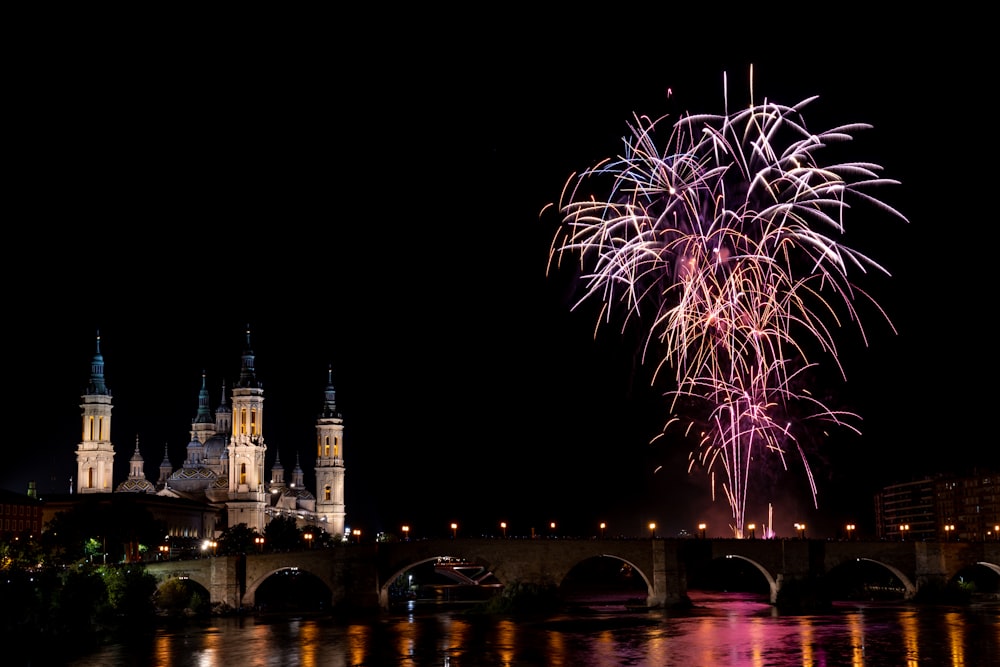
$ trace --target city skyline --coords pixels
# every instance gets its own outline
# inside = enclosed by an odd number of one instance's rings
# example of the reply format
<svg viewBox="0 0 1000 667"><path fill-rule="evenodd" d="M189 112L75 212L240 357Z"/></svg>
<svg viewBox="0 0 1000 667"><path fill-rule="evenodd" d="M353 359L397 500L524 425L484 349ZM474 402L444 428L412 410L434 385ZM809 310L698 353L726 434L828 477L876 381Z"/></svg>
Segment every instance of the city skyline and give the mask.
<svg viewBox="0 0 1000 667"><path fill-rule="evenodd" d="M754 64L756 93L789 105L818 94L806 117L817 130L855 121L873 125L849 147L852 156L878 163L902 184L886 196L911 222L855 221L846 234L887 267L893 277L865 282L899 331L872 325L867 347L850 331L841 339L847 383L830 390L862 416L861 436L840 438L816 460L819 512L832 517L869 511L878 487L936 472L998 467L985 424L986 398L970 389L993 361L950 355L970 338L960 326L981 309L992 282L978 256L994 246L996 230L981 220L985 175L976 170L986 141L960 125L982 109L987 65L970 52L946 51L921 36L951 24L947 16L889 41L866 42L891 24L844 21L838 36L810 37L812 53L835 54L816 62L721 38L711 56L678 49L665 55L652 42L629 44L634 59L533 35L522 40L524 63L498 57L499 39L459 46L483 74L470 82L464 67L429 50L401 65L390 83L354 69L336 82L332 100L318 92L327 68L297 52L272 61L248 60L216 77L201 58L146 57L101 68L104 58L42 68L17 104L18 226L26 236L4 271L12 345L8 379L18 417L0 487L22 492L33 478L43 493L70 483L51 470L75 466L80 401L98 329L115 407L112 436L120 475L138 439L150 479L168 445L174 466L182 462L204 370L214 407L223 383L235 375L248 323L267 402L265 438L289 471L297 451L306 466L329 368L344 418L347 520L373 530L489 519L539 527L553 521L657 522L671 532L728 514L723 500L709 501L705 480L686 474L687 445L649 446L662 426L665 399L637 366L633 341L606 331L594 340L591 314L571 312L568 285L544 275L555 218L539 215L573 173L618 150L631 114L721 113L723 75L729 76L731 101L743 101L749 65ZM775 491L779 527L810 508L791 470ZM872 46L854 51L840 45L846 35ZM559 45L584 61L557 57Z"/></svg>

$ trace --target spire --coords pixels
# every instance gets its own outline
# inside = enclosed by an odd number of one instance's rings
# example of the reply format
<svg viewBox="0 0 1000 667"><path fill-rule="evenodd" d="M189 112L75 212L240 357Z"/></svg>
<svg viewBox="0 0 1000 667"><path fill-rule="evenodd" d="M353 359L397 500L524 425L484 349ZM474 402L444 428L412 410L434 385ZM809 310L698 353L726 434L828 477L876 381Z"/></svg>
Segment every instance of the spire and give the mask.
<svg viewBox="0 0 1000 667"><path fill-rule="evenodd" d="M213 420L209 404L209 393L206 386L206 374L203 369L202 376L202 381L201 388L199 392L199 399L198 408L194 423L213 423Z"/></svg>
<svg viewBox="0 0 1000 667"><path fill-rule="evenodd" d="M260 387L255 375L254 364L254 360L255 356L250 343L250 331L249 324L247 324L246 335L246 348L242 356L242 364L239 381L237 386L243 388Z"/></svg>
<svg viewBox="0 0 1000 667"><path fill-rule="evenodd" d="M324 392L324 404L320 416L325 418L338 417L342 415L337 411L336 400L336 394L332 379L332 363L328 369L328 383Z"/></svg>
<svg viewBox="0 0 1000 667"><path fill-rule="evenodd" d="M110 395L105 383L104 372L104 361L100 349L100 334L98 329L96 341L96 351L92 360L90 380L86 392L87 394L106 395Z"/></svg>
<svg viewBox="0 0 1000 667"><path fill-rule="evenodd" d="M227 398L226 389L226 384L224 379L222 385L221 396L221 400L217 412L229 412L228 402Z"/></svg>
<svg viewBox="0 0 1000 667"><path fill-rule="evenodd" d="M297 451L296 456L296 461L292 476L292 486L295 488L304 488L304 473L299 462L299 454Z"/></svg>
<svg viewBox="0 0 1000 667"><path fill-rule="evenodd" d="M130 460L133 462L143 462L144 460L140 453L139 446L139 436L140 435L136 434L135 449L133 454Z"/></svg>

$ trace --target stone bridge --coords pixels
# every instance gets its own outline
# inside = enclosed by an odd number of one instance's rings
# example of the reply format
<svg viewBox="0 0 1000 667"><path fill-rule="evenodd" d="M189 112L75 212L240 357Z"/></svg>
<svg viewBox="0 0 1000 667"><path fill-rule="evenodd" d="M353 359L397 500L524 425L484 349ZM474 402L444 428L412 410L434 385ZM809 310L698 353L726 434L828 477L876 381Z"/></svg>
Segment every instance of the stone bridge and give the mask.
<svg viewBox="0 0 1000 667"><path fill-rule="evenodd" d="M330 589L332 605L359 608L388 608L390 585L409 568L440 558L458 558L485 566L502 585L521 583L558 587L575 566L593 557L611 557L627 563L646 581L648 606L659 607L681 603L687 595L687 572L721 558L740 558L755 567L768 582L772 604L786 581L822 576L838 567L862 560L880 564L899 579L909 600L928 584L944 586L964 568L979 565L1000 573L1000 543L880 542L829 541L801 539L768 540L760 539L647 539L621 540L523 539L440 539L349 545L290 552L202 558L196 560L149 563L147 568L161 583L170 578L188 578L208 590L213 603L223 603L233 608L253 607L257 589L270 575L293 567L318 577Z"/></svg>

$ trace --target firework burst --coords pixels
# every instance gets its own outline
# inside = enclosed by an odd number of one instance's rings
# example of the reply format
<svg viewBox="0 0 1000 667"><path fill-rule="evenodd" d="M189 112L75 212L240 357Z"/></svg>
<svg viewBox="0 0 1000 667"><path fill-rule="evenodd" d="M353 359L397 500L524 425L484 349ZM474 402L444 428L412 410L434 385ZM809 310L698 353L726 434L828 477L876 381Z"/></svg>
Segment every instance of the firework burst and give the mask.
<svg viewBox="0 0 1000 667"><path fill-rule="evenodd" d="M714 474L718 468L725 479L722 486L733 513L735 534L741 537L752 463L775 455L787 468L786 449L792 448L803 462L816 504L816 489L808 461L787 418L794 413L798 424L819 420L849 426L855 415L831 411L799 385L804 370L815 366L814 355L833 361L843 379L847 378L838 356L836 333L850 321L868 344L855 302L867 300L892 328L884 310L852 280L855 273L889 272L875 261L843 244L847 214L855 205L870 204L904 221L906 217L870 193L874 189L899 182L880 177L881 166L867 162L820 163L823 148L847 141L870 125L851 124L816 133L808 129L801 112L815 97L790 107L765 100L755 104L752 91L749 107L722 115L685 115L676 120L633 116L622 154L569 177L558 207L561 219L551 247L549 270L569 255L577 257L581 294L573 309L586 301L601 301L599 326L608 325L620 315L622 329L633 323L643 327L642 363L654 366L653 383L665 369L672 369L671 411L682 396L701 413L668 419L667 425L698 421L707 427L696 434L698 444L690 459ZM667 136L662 148L657 138Z"/></svg>

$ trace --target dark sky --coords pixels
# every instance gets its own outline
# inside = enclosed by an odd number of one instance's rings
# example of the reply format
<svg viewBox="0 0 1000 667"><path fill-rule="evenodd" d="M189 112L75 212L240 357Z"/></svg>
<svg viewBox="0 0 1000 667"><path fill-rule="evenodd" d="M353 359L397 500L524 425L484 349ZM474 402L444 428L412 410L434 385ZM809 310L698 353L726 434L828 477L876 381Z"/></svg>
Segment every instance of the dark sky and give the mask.
<svg viewBox="0 0 1000 667"><path fill-rule="evenodd" d="M487 533L504 518L518 534L555 521L569 532L588 535L601 520L630 535L654 519L668 535L706 520L722 534L729 506L708 497L708 480L685 471L690 443L648 444L664 424L666 400L638 361L633 338L610 327L593 338L593 314L570 312L566 281L544 275L555 217L539 215L572 174L620 151L630 115L723 111L723 74L728 72L731 107L746 103L750 63L754 65L756 94L790 105L817 94L804 117L817 130L855 121L873 124L849 148L854 159L874 162L903 184L879 193L910 221L865 212L846 237L889 269L893 278L861 280L893 318L899 334L872 318L867 349L854 329L845 326L841 357L849 379L836 398L863 416L862 436L834 436L813 461L821 510L812 510L801 468L793 466L772 488L776 530L800 520L827 526L872 522L872 493L882 485L932 473L1000 464L991 436L991 315L996 224L989 221L995 75L971 15L910 16L908 21L857 13L800 23L729 15L718 26L676 16L580 17L570 25L510 15L462 30L354 27L325 30L282 23L249 31L212 29L75 35L68 24L27 39L7 95L7 256L2 268L8 337L6 462L0 469L0 487L22 491L34 479L42 495L68 489L79 438L79 404L99 328L114 412L117 479L124 479L137 436L152 480L167 445L175 467L182 462L204 369L216 405L221 383L237 377L247 323L266 395L264 437L289 470L298 455L307 471L329 365L344 418L348 524L371 531L445 532L450 521Z"/></svg>

